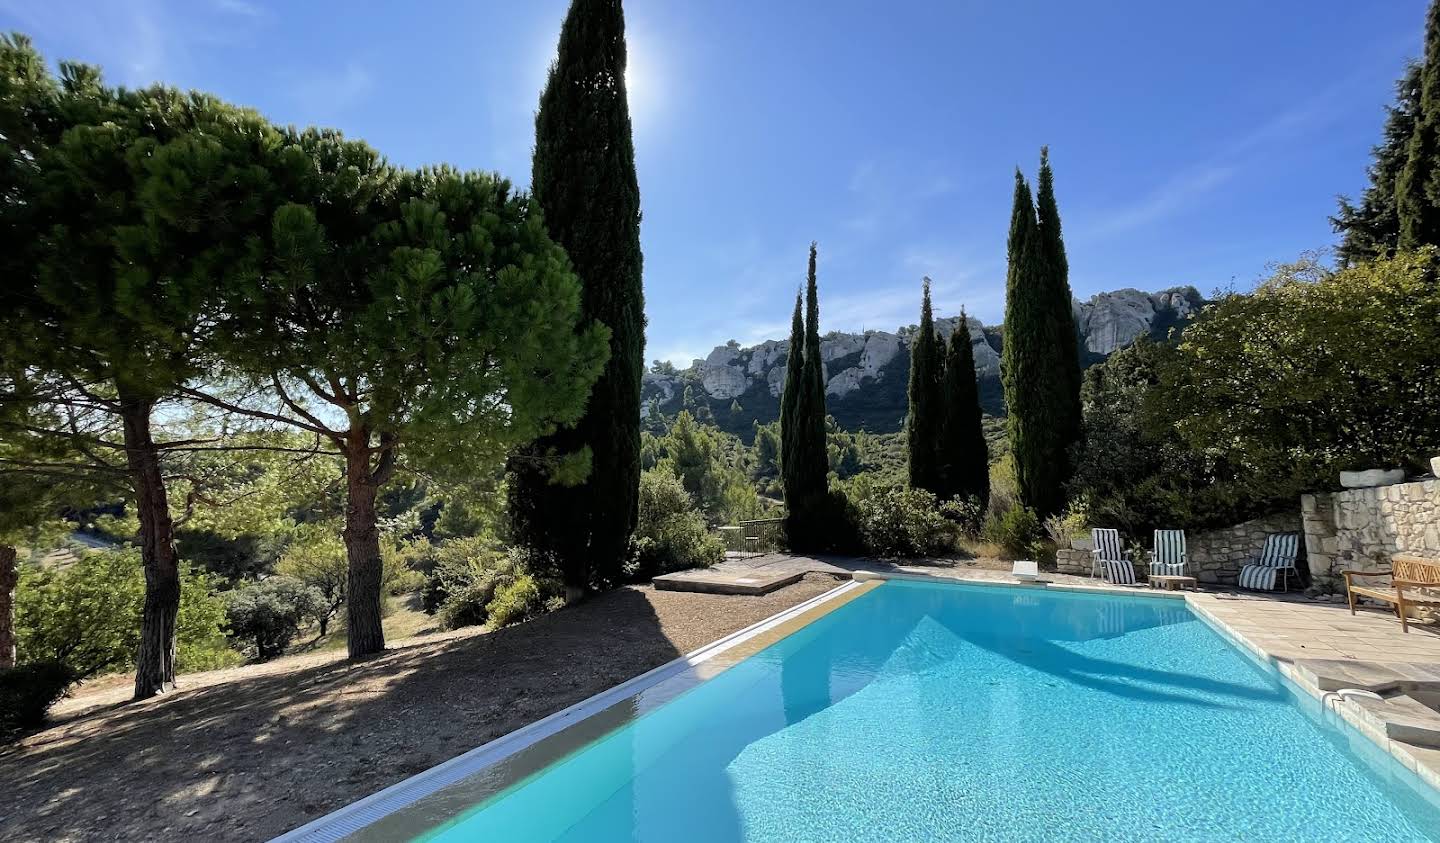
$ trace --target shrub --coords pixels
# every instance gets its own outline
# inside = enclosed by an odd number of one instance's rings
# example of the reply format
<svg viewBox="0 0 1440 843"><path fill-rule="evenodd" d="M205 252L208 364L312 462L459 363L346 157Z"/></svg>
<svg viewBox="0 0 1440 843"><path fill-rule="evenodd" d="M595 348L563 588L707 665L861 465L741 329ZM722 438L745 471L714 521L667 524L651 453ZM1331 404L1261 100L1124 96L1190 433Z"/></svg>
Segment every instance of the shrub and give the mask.
<svg viewBox="0 0 1440 843"><path fill-rule="evenodd" d="M290 545L281 556L276 566L276 572L282 576L297 579L319 590L325 598L329 609L317 619L322 636L326 633L331 619L337 615L346 602L349 577L348 553L339 533L333 526L307 526L299 529ZM425 539L397 542L387 537L382 540L382 588L386 594L395 595L423 589L426 585L426 575L411 564L418 560L426 560L433 553L430 543Z"/></svg>
<svg viewBox="0 0 1440 843"><path fill-rule="evenodd" d="M545 599L539 584L535 578L529 574L521 574L497 589L493 597L487 605L487 617L486 622L493 630L526 620L545 611Z"/></svg>
<svg viewBox="0 0 1440 843"><path fill-rule="evenodd" d="M868 553L883 557L910 557L942 555L954 551L958 530L956 523L945 516L935 495L923 489L878 484L861 474L844 487L860 543Z"/></svg>
<svg viewBox="0 0 1440 843"><path fill-rule="evenodd" d="M1086 531L1089 520L1088 507L1085 500L1071 501L1070 505L1063 513L1050 516L1044 520L1043 527L1047 536L1058 548L1069 548L1073 540L1087 535Z"/></svg>
<svg viewBox="0 0 1440 843"><path fill-rule="evenodd" d="M21 662L55 661L66 666L77 681L104 672L131 667L139 645L140 621L144 598L144 574L137 550L90 552L68 568L22 568L15 600L17 642ZM239 657L229 648L223 629L226 609L212 590L211 579L187 566L181 571L181 599L177 622L177 667L182 670L209 669L235 663Z"/></svg>
<svg viewBox="0 0 1440 843"><path fill-rule="evenodd" d="M678 476L663 468L642 472L639 491L639 520L631 545L631 560L626 572L634 579L646 579L672 571L711 565L723 559L724 549L718 537L709 530Z"/></svg>
<svg viewBox="0 0 1440 843"><path fill-rule="evenodd" d="M552 600L562 590L561 581L544 576L545 567L534 558L531 551L516 548L507 553L488 554L466 560L463 566L452 559L449 568L443 568L447 584L447 595L439 607L438 615L442 627L452 629L474 625L486 625L497 628L521 621L557 607Z"/></svg>
<svg viewBox="0 0 1440 843"><path fill-rule="evenodd" d="M1281 267L1251 295L1227 295L1212 305L1188 328L1160 378L1161 402L1169 422L1189 444L1244 468L1246 483L1289 499L1300 492L1333 487L1340 469L1417 466L1440 445L1440 425L1435 424L1440 398L1440 292L1435 249L1428 248L1329 272L1309 258Z"/></svg>
<svg viewBox="0 0 1440 843"><path fill-rule="evenodd" d="M42 727L49 708L66 694L76 677L66 665L53 661L31 662L7 669L0 669L0 739L5 739L24 731Z"/></svg>
<svg viewBox="0 0 1440 843"><path fill-rule="evenodd" d="M967 496L953 498L940 504L940 513L953 523L962 534L971 537L977 536L982 528L985 512L977 498Z"/></svg>
<svg viewBox="0 0 1440 843"><path fill-rule="evenodd" d="M329 603L320 590L297 579L283 576L275 576L224 594L226 612L232 636L238 640L253 643L258 659L262 661L280 656L306 622L326 617L329 612Z"/></svg>
<svg viewBox="0 0 1440 843"><path fill-rule="evenodd" d="M454 595L464 590L477 580L484 577L486 571L496 569L505 564L507 553L487 537L476 536L453 539L431 546L420 570L427 576L421 589L422 605L426 612L434 614Z"/></svg>
<svg viewBox="0 0 1440 843"><path fill-rule="evenodd" d="M1069 493L1073 501L1084 501L1091 522L1141 536L1157 528L1191 528L1235 524L1294 501L1289 471L1260 477L1252 470L1219 458L1215 447L1195 447L1180 436L1175 420L1179 402L1166 394L1165 381L1175 379L1178 352L1175 347L1141 339L1087 370L1082 395L1086 428Z"/></svg>
<svg viewBox="0 0 1440 843"><path fill-rule="evenodd" d="M1001 546L1007 554L1016 557L1036 554L1036 543L1040 537L1041 527L1035 512L1027 507L1015 506L987 519L983 529L984 538Z"/></svg>

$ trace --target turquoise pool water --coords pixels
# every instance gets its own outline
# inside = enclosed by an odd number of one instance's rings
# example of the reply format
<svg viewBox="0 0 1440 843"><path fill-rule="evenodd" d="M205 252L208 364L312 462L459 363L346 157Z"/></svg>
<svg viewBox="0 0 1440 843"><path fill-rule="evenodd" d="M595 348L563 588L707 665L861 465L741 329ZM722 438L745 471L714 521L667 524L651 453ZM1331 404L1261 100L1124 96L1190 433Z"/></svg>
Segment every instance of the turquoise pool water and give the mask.
<svg viewBox="0 0 1440 843"><path fill-rule="evenodd" d="M1177 601L891 581L421 838L442 841L787 841L1008 840L1440 840L1440 812L1416 777L1355 734L1327 723L1310 698L1297 698L1274 672L1243 655Z"/></svg>

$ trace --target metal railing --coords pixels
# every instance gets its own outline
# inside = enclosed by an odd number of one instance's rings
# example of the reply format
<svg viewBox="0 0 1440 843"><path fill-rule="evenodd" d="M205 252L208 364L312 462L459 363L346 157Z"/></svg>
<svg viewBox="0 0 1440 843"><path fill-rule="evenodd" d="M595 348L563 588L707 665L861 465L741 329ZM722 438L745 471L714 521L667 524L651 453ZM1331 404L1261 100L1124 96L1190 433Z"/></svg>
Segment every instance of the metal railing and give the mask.
<svg viewBox="0 0 1440 843"><path fill-rule="evenodd" d="M727 551L746 553L760 553L779 548L782 544L784 517L743 520L734 525L728 525L717 528L725 545Z"/></svg>

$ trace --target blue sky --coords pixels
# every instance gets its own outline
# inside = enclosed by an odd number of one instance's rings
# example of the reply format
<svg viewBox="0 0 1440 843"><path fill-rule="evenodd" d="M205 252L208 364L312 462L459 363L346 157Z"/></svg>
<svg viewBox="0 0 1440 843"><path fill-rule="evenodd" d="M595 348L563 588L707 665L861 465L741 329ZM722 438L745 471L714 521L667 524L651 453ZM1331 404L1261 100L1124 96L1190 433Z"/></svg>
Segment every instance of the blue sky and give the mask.
<svg viewBox="0 0 1440 843"><path fill-rule="evenodd" d="M916 321L921 275L934 278L937 311L999 321L1003 307L1004 249L1014 166L1033 176L1041 144L1050 144L1076 295L1130 286L1152 290L1186 282L1202 289L1251 285L1269 263L1335 242L1327 221L1337 193L1356 194L1404 59L1419 55L1426 0L1213 0L1209 3L913 0L629 0L630 93L643 203L649 358L687 362L730 338L746 343L784 335L810 240L819 240L823 329L893 328ZM140 84L156 80L211 91L282 122L336 126L406 166L441 162L501 172L521 186L528 184L533 112L566 7L564 0L483 0L419 3L102 0L88 3L0 0L0 27L28 32L47 56L99 63L113 82Z"/></svg>

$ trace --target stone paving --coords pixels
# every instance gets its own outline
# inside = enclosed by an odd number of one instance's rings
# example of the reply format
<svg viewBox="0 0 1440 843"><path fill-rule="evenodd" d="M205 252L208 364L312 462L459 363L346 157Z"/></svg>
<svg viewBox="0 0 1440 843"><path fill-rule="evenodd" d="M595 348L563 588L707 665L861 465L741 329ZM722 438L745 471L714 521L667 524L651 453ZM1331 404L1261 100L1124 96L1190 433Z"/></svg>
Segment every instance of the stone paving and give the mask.
<svg viewBox="0 0 1440 843"><path fill-rule="evenodd" d="M1202 608L1235 632L1276 659L1288 661L1303 658L1343 659L1404 662L1440 662L1440 629L1430 625L1412 623L1410 633L1402 632L1394 611L1361 607L1353 617L1346 605L1250 595L1202 594L1190 596L1192 605Z"/></svg>

